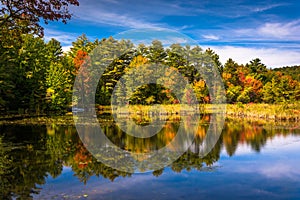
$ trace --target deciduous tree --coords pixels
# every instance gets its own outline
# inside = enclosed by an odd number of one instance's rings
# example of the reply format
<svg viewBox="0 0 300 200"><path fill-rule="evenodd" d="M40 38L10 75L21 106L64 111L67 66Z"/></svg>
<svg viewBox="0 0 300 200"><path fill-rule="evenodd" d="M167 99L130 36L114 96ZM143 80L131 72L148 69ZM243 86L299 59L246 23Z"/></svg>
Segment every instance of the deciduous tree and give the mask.
<svg viewBox="0 0 300 200"><path fill-rule="evenodd" d="M26 26L21 27L25 32L29 33L33 33L43 35L43 29L40 24L40 19L43 19L46 24L50 21L57 21L61 20L64 24L70 19L72 15L69 11L68 6L71 5L78 6L79 4L78 0L50 0L46 1L34 0L21 0L23 1L15 0L1 0L0 13L0 27L5 26L11 29L16 29L20 28L19 24L22 22L26 22Z"/></svg>

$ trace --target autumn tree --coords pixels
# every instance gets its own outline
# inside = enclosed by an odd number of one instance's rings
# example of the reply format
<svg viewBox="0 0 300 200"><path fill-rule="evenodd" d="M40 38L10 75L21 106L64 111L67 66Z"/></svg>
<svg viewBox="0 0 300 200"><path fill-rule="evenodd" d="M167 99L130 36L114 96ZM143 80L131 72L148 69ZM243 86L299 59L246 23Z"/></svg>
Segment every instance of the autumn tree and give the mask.
<svg viewBox="0 0 300 200"><path fill-rule="evenodd" d="M91 53L94 48L98 45L99 45L99 41L97 40L94 41L94 42L89 39L88 38L85 34L81 34L76 40L77 41L72 42L72 46L69 51L68 54L73 60L76 57L79 50L87 53Z"/></svg>
<svg viewBox="0 0 300 200"><path fill-rule="evenodd" d="M239 84L238 79L238 68L240 67L233 59L229 58L226 62L224 66L223 73L222 72L222 77L224 81L225 87L226 89L231 86L233 85L237 85Z"/></svg>
<svg viewBox="0 0 300 200"><path fill-rule="evenodd" d="M47 1L29 0L21 0L23 1L15 0L1 0L0 15L1 13L0 20L0 27L4 26L6 27L10 27L10 29L20 29L19 22L25 22L26 26L20 27L27 33L33 33L43 35L43 29L40 24L40 19L43 19L46 25L49 21L57 21L61 20L65 24L72 16L67 7L70 5L78 6L79 4L78 0L51 0Z"/></svg>

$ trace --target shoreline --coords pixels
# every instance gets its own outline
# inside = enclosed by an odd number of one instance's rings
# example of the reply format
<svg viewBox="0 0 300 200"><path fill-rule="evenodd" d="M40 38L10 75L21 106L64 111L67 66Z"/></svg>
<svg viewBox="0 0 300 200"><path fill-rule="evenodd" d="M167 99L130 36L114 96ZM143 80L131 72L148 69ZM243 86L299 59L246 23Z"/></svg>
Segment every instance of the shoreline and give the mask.
<svg viewBox="0 0 300 200"><path fill-rule="evenodd" d="M300 122L300 104L293 104L228 104L226 110L226 116L234 117L238 118L261 119L272 121L285 121Z"/></svg>
<svg viewBox="0 0 300 200"><path fill-rule="evenodd" d="M250 119L256 121L265 120L263 121L278 122L282 121L285 122L300 122L300 104L226 104L226 118L246 119ZM177 117L177 118L188 113L194 112L194 107L187 107L183 106L181 109L179 105L164 105L162 110L160 105L156 110L151 108L152 106L134 105L128 110L116 110L112 111L110 106L97 106L97 115L106 115L115 114L123 116L138 117L156 116ZM73 116L71 112L61 115L39 115L35 114L31 115L30 114L16 115L6 115L0 118L0 124L23 124L27 123L42 124L58 123L59 124L73 123ZM220 109L220 106L209 104L204 104L199 107L199 114L204 115L208 115L213 113L217 113L218 109Z"/></svg>

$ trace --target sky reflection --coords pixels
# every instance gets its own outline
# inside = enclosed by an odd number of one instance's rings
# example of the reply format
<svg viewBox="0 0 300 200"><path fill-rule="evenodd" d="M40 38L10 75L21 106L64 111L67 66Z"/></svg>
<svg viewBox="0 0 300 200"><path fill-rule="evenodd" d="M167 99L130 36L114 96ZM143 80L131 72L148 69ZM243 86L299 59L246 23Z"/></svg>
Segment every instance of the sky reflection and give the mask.
<svg viewBox="0 0 300 200"><path fill-rule="evenodd" d="M277 136L267 142L261 150L259 154L246 145L238 145L237 149L234 155L230 157L223 148L221 153L220 160L209 167L204 167L201 171L193 169L189 171L183 170L179 173L175 172L170 168L165 168L163 172L160 176L156 177L151 173L139 174L134 174L129 178L118 177L112 182L106 179L93 176L84 187L80 181L73 176L73 172L66 167L61 175L55 179L49 178L44 186L39 197L48 196L61 197L84 198L83 195L88 195L88 199L194 199L280 199L298 199L300 195L300 159L299 155L300 143L300 137L291 135L285 137L281 136ZM62 189L60 193L58 188L63 188L67 184L71 186L68 190Z"/></svg>

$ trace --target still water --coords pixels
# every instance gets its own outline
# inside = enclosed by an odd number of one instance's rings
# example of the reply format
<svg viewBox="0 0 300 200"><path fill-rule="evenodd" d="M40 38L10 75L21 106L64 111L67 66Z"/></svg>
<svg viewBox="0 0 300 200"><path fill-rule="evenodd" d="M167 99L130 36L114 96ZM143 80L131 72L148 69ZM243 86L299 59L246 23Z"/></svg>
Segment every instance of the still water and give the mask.
<svg viewBox="0 0 300 200"><path fill-rule="evenodd" d="M206 157L199 157L199 145L205 136L211 116L204 116L201 120L201 125L197 130L195 140L187 152L170 165L162 169L143 173L129 173L116 170L101 163L89 153L79 138L74 125L59 125L54 123L49 125L0 125L0 199L198 199L300 199L300 129L299 124L294 124L251 122L243 120L227 119L220 137L211 152ZM143 139L130 136L119 129L113 121L105 119L101 125L107 137L121 148L128 151L137 152L145 152L161 148L173 139L176 134L180 120L174 119L167 121L159 134L150 138Z"/></svg>

